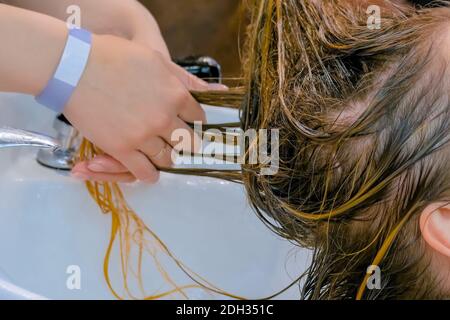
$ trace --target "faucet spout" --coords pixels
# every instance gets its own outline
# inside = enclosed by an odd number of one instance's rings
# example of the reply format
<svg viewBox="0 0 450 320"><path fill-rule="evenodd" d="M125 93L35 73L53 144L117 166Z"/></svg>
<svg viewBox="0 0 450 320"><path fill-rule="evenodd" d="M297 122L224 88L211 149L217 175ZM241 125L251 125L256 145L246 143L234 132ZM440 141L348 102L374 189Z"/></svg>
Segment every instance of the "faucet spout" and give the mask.
<svg viewBox="0 0 450 320"><path fill-rule="evenodd" d="M34 147L42 149L51 149L56 150L60 148L60 144L59 141L51 137L41 134L29 131L18 129L6 127L0 127L0 148L23 147Z"/></svg>

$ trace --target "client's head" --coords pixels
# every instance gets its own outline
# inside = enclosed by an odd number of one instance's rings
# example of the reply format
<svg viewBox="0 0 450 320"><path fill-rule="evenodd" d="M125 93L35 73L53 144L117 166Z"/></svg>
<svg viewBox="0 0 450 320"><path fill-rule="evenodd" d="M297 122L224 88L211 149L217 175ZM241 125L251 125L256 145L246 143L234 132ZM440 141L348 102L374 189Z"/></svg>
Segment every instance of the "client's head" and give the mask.
<svg viewBox="0 0 450 320"><path fill-rule="evenodd" d="M313 260L305 276L303 294L305 298L320 299L360 298L367 299L435 298L450 297L450 93L450 8L417 11L411 8L394 5L390 1L310 0L263 0L255 12L250 34L246 64L248 83L242 118L244 128L280 128L280 168L275 176L260 176L258 165L243 165L243 177L251 202L264 222L278 234L313 250ZM378 266L381 287L367 288L368 276L366 272L370 266ZM372 24L371 15L378 8L370 5L378 5L382 18L379 25Z"/></svg>

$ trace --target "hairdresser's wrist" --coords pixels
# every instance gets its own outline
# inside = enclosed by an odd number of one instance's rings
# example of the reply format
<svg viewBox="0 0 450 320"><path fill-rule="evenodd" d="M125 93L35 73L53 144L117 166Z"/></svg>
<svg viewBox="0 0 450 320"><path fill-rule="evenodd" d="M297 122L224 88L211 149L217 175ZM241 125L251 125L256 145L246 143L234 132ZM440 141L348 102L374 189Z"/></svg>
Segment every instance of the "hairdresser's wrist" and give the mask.
<svg viewBox="0 0 450 320"><path fill-rule="evenodd" d="M131 42L118 36L93 34L92 36L90 56L82 76L63 112L69 120L74 120L80 118L82 122L88 117L87 110L89 113L97 113L96 107L103 104L103 101L97 101L98 97L102 95L112 96L120 94L123 87L122 83L130 80L120 71L125 70L127 62L133 67L139 65L135 53L129 50Z"/></svg>

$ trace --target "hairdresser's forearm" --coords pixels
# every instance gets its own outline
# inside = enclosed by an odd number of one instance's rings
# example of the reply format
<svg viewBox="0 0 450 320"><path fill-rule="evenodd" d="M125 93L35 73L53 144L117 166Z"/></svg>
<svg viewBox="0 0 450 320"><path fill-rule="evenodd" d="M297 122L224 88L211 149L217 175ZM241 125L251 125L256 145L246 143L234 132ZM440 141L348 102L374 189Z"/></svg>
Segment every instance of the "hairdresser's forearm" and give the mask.
<svg viewBox="0 0 450 320"><path fill-rule="evenodd" d="M36 95L43 89L53 73L63 52L67 35L67 29L62 21L30 11L25 10L6 5L0 4L0 41L1 45L0 56L0 91L25 93L27 94Z"/></svg>
<svg viewBox="0 0 450 320"><path fill-rule="evenodd" d="M69 16L67 10L69 6L76 5L80 7L82 27L88 29L97 34L106 34L118 36L141 44L145 46L159 51L165 55L169 56L168 50L157 23L149 11L144 8L137 0L30 0L7 0L7 3L55 17L61 20L66 21Z"/></svg>

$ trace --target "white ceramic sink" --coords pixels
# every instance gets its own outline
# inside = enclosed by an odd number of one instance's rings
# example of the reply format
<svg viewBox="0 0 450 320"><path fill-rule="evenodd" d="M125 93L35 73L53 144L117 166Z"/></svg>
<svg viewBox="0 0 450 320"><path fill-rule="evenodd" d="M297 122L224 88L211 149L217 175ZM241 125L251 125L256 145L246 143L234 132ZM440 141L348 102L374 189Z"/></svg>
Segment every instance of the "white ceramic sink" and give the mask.
<svg viewBox="0 0 450 320"><path fill-rule="evenodd" d="M103 215L87 193L83 183L73 180L66 174L42 167L35 160L36 150L26 149L0 149L0 298L30 298L43 297L53 299L109 299L113 298L105 283L102 270L103 259L109 237L111 222L109 215ZM223 289L252 298L262 297L284 287L303 271L307 263L308 253L294 247L286 241L275 236L260 222L248 205L243 188L235 184L213 179L163 174L160 182L154 186L136 184L124 187L127 198L132 206L183 262L198 273ZM31 97L12 94L0 94L0 124L51 134L54 114L36 105ZM68 277L67 270L68 266L78 266L81 271L81 290L69 290L66 284ZM208 112L210 119L227 121L238 116L234 112L213 110ZM160 275L151 272L145 276L145 284L159 283ZM113 281L119 281L118 273L114 271L120 265L116 255L111 262ZM298 298L298 288L295 286L281 297L288 298ZM190 291L192 298L210 298L203 291ZM185 276L175 272L175 279L182 284L187 283Z"/></svg>

